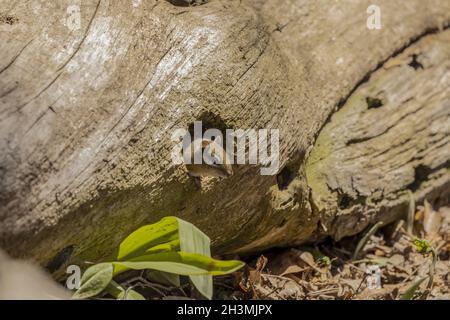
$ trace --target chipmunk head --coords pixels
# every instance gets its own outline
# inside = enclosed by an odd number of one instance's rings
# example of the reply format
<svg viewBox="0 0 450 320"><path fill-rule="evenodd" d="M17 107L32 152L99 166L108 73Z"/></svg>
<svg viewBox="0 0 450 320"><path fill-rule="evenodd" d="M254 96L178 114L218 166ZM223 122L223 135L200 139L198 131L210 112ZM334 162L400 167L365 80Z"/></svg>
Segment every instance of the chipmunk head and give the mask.
<svg viewBox="0 0 450 320"><path fill-rule="evenodd" d="M209 157L208 165L212 166L217 169L220 173L220 177L227 177L233 175L233 171L231 166L231 162L229 156L224 148L220 145L214 141L206 139L202 139L202 152L204 152L205 157Z"/></svg>
<svg viewBox="0 0 450 320"><path fill-rule="evenodd" d="M202 139L200 144L193 142L192 145L192 158L191 164L187 165L186 166L190 175L201 177L211 176L224 177L228 177L234 174L233 172L230 159L227 153L221 145L212 140ZM200 152L203 160L203 164L193 164L194 160L195 154ZM200 145L202 147L198 150L194 150L196 145Z"/></svg>

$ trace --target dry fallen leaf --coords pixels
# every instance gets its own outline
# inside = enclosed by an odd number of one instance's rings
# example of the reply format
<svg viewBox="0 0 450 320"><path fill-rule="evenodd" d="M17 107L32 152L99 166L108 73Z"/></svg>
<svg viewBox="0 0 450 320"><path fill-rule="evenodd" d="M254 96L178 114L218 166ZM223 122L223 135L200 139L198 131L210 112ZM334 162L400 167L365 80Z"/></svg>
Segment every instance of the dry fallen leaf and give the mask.
<svg viewBox="0 0 450 320"><path fill-rule="evenodd" d="M430 205L428 201L425 200L425 205L423 221L423 227L425 232L427 236L431 237L436 235L439 231L441 224L442 218L441 214L433 210L432 206Z"/></svg>
<svg viewBox="0 0 450 320"><path fill-rule="evenodd" d="M317 257L313 255L310 247L294 248L268 253L269 260L260 257L256 263L256 269L249 269L253 279L259 274L260 281L245 279L253 299L301 299L324 300L371 299L395 300L400 298L417 277L423 277L429 275L430 258L421 254L414 249L414 235L408 234L405 229L405 222L401 221L382 229L376 235L369 238L365 246L365 250L361 252L360 259L354 262L350 259L355 243L360 237L349 238L338 243L318 244L316 249L325 254L333 262L324 267L319 266ZM418 206L416 217L421 219L415 221L415 231L426 232L429 239L430 232L436 236L429 240L433 245L440 259L436 264L432 291L427 290L427 299L442 299L450 296L450 242L450 208L441 208L435 211L428 202L422 206ZM383 289L368 289L365 275L368 267L374 264L380 267ZM441 218L436 218L437 213ZM245 297L250 298L248 293Z"/></svg>

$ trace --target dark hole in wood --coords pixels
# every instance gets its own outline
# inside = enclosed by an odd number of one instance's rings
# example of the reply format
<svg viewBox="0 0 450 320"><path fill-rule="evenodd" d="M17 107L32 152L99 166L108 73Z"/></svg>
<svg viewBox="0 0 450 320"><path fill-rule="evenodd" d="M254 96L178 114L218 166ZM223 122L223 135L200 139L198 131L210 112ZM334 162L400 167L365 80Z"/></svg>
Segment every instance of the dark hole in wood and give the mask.
<svg viewBox="0 0 450 320"><path fill-rule="evenodd" d="M202 134L204 134L207 130L212 129L217 129L221 131L224 139L225 139L226 129L229 129L226 124L221 117L211 112L205 112L200 115L196 121L198 121L202 122ZM191 123L188 128L189 133L190 133L192 138L194 138L194 123Z"/></svg>
<svg viewBox="0 0 450 320"><path fill-rule="evenodd" d="M286 167L281 170L281 172L276 176L277 183L279 190L285 190L294 179L295 177L295 173L292 168L288 167Z"/></svg>
<svg viewBox="0 0 450 320"><path fill-rule="evenodd" d="M60 252L55 255L45 268L51 273L55 272L69 260L74 250L74 246L70 245L61 250Z"/></svg>
<svg viewBox="0 0 450 320"><path fill-rule="evenodd" d="M414 192L418 190L423 182L425 182L429 177L431 175L436 172L445 168L450 168L450 160L447 160L447 161L434 168L431 168L425 165L421 164L420 164L416 167L415 168L415 172L414 181L407 187L413 192Z"/></svg>
<svg viewBox="0 0 450 320"><path fill-rule="evenodd" d="M368 106L368 110L369 109L379 108L383 106L383 101L380 99L379 98L367 97L366 100Z"/></svg>
<svg viewBox="0 0 450 320"><path fill-rule="evenodd" d="M429 167L428 167L421 164L415 168L415 171L414 182L409 185L408 188L413 192L417 191L420 187L420 186L427 178L432 171Z"/></svg>
<svg viewBox="0 0 450 320"><path fill-rule="evenodd" d="M418 60L418 55L416 54L414 54L410 57L412 57L412 60L408 65L411 67L415 70L422 69L424 69L423 63L422 65Z"/></svg>
<svg viewBox="0 0 450 320"><path fill-rule="evenodd" d="M349 207L352 201L352 199L349 195L345 194L344 194L339 197L339 202L338 204L340 209L345 209Z"/></svg>

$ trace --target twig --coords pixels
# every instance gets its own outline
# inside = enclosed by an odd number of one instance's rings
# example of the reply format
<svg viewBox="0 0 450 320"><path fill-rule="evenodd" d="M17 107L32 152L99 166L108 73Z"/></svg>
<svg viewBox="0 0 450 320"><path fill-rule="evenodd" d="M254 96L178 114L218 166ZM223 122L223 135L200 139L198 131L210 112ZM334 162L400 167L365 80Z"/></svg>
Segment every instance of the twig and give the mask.
<svg viewBox="0 0 450 320"><path fill-rule="evenodd" d="M339 292L339 288L326 288L321 290L313 291L306 294L309 296L314 296L321 295L326 293Z"/></svg>
<svg viewBox="0 0 450 320"><path fill-rule="evenodd" d="M365 273L364 276L359 285L355 291L354 295L358 294L359 290L366 279L367 279L368 275L369 274Z"/></svg>
<svg viewBox="0 0 450 320"><path fill-rule="evenodd" d="M138 286L142 288L146 287L150 288L162 296L167 296L164 291L170 290L166 287L155 283L153 283L147 280L143 277L142 276L138 276L130 279L124 282L123 285L128 286L134 287ZM135 282L134 286L131 285Z"/></svg>

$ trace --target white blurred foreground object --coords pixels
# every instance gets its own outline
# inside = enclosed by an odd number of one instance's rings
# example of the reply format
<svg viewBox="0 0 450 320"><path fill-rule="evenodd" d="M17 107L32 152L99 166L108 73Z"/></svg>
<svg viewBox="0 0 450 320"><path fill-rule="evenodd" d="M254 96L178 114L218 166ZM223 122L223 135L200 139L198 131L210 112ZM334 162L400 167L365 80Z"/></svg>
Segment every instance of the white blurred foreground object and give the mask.
<svg viewBox="0 0 450 320"><path fill-rule="evenodd" d="M59 285L48 275L38 267L24 261L14 260L9 257L0 249L0 300L44 300L67 299L71 297L70 292L67 291Z"/></svg>

